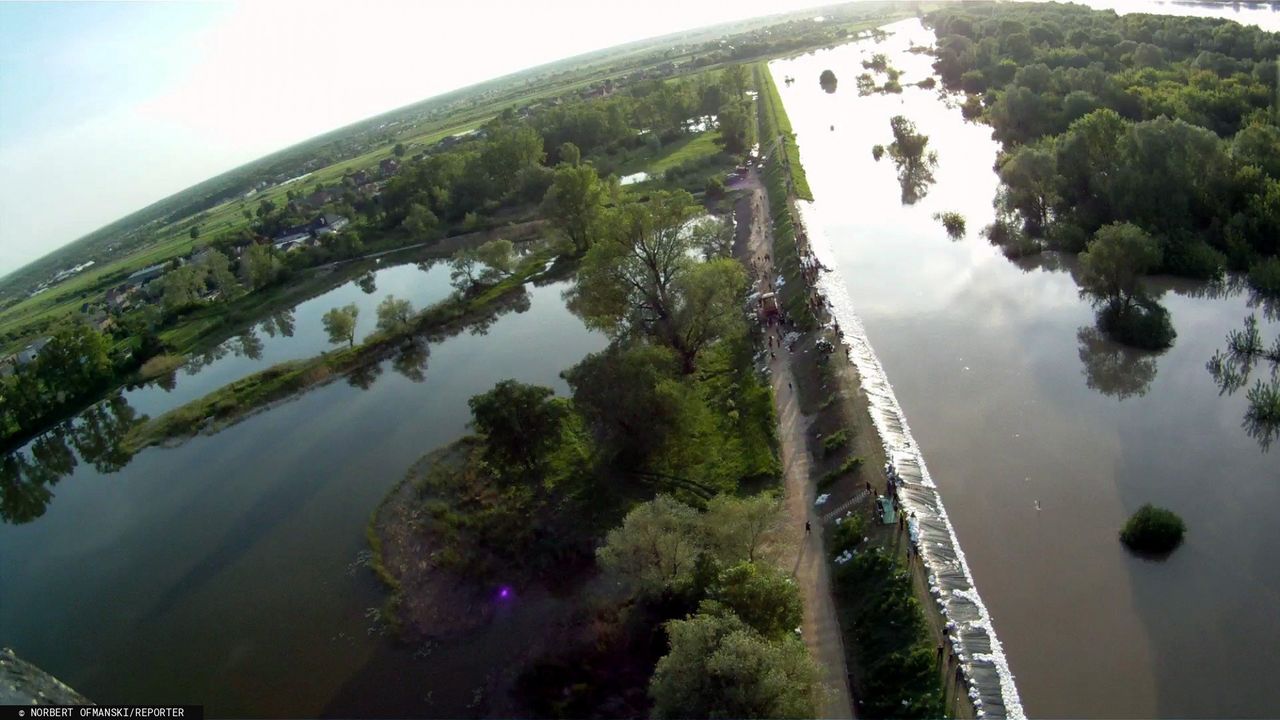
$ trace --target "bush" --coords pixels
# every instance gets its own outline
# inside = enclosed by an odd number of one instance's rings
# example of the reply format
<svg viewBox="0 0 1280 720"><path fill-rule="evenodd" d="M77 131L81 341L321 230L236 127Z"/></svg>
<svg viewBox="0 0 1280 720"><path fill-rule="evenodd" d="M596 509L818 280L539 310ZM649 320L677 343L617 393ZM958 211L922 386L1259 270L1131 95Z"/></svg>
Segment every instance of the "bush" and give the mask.
<svg viewBox="0 0 1280 720"><path fill-rule="evenodd" d="M885 152L885 148L882 144L878 144L873 146L872 151L873 159L878 162L883 156Z"/></svg>
<svg viewBox="0 0 1280 720"><path fill-rule="evenodd" d="M1253 289L1262 295L1275 298L1280 298L1280 258L1274 257L1253 264L1249 272L1248 281Z"/></svg>
<svg viewBox="0 0 1280 720"><path fill-rule="evenodd" d="M839 467L825 474L819 481L817 486L820 491L827 489L836 482L843 476L857 471L863 462L863 458L859 456L851 456L844 461Z"/></svg>
<svg viewBox="0 0 1280 720"><path fill-rule="evenodd" d="M1173 327L1167 310L1154 301L1147 299L1141 299L1124 311L1118 304L1111 303L1098 314L1098 328L1118 342L1136 348L1148 350L1163 350L1171 347L1176 337L1176 332Z"/></svg>
<svg viewBox="0 0 1280 720"><path fill-rule="evenodd" d="M823 439L822 444L825 456L829 455L848 444L849 440L849 434L847 429L841 429Z"/></svg>
<svg viewBox="0 0 1280 720"><path fill-rule="evenodd" d="M846 551L852 551L862 543L865 533L865 521L861 515L851 515L844 518L836 525L831 533L831 551L833 556L837 556Z"/></svg>
<svg viewBox="0 0 1280 720"><path fill-rule="evenodd" d="M1169 510L1145 504L1127 521L1120 534L1121 541L1133 551L1149 554L1168 554L1182 542L1185 531L1185 524L1181 518Z"/></svg>

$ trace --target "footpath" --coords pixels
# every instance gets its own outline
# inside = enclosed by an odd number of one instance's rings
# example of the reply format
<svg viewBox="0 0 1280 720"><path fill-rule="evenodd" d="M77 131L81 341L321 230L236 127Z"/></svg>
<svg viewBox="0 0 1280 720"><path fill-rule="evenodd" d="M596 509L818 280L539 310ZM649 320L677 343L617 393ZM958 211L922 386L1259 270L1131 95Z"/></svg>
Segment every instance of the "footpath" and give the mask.
<svg viewBox="0 0 1280 720"><path fill-rule="evenodd" d="M790 538L795 557L786 562L801 591L803 606L802 637L822 673L822 680L828 691L821 706L821 718L853 718L843 642L830 584L823 540L823 519L815 510L814 487L810 480L813 461L807 441L811 419L801 412L792 363L793 355L781 344L784 333L776 325L771 329L773 340L769 365L776 411ZM772 264L773 241L767 196L753 170L746 183L746 196L739 201L738 223L750 223L744 241L739 243L739 255L751 273L755 291L769 292L772 279L776 277Z"/></svg>

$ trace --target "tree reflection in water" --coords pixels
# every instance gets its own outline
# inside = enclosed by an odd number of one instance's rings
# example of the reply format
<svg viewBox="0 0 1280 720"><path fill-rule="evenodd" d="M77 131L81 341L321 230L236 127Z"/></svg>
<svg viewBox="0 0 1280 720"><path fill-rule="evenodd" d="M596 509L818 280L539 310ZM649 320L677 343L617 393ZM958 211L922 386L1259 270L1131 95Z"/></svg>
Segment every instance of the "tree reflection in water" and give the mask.
<svg viewBox="0 0 1280 720"><path fill-rule="evenodd" d="M295 324L295 320L293 310L291 309L275 313L269 316L259 324L259 328L269 337L273 338L278 335L286 338L294 336Z"/></svg>
<svg viewBox="0 0 1280 720"><path fill-rule="evenodd" d="M121 395L117 393L87 410L74 420L60 425L36 439L26 447L12 452L0 459L0 520L12 524L27 523L42 516L53 497L52 487L77 468L79 458L104 474L118 471L127 465L133 456L120 445L126 434L143 420Z"/></svg>
<svg viewBox="0 0 1280 720"><path fill-rule="evenodd" d="M1078 329L1079 356L1084 366L1083 372L1088 387L1103 394L1121 400L1145 395L1157 373L1156 354L1127 347L1105 337L1095 326L1085 326Z"/></svg>
<svg viewBox="0 0 1280 720"><path fill-rule="evenodd" d="M395 371L415 383L422 383L425 379L425 373L429 357L429 344L423 339L419 337L410 338L408 343L401 348L392 361L392 366Z"/></svg>
<svg viewBox="0 0 1280 720"><path fill-rule="evenodd" d="M1256 377L1246 396L1249 404L1241 425L1248 435L1256 440L1265 452L1280 435L1280 336L1269 346L1264 342L1255 314L1245 318L1243 329L1230 331L1226 338L1227 349L1217 351L1205 366L1218 386L1221 394L1231 395L1248 385L1256 370L1265 364L1269 365L1269 377Z"/></svg>

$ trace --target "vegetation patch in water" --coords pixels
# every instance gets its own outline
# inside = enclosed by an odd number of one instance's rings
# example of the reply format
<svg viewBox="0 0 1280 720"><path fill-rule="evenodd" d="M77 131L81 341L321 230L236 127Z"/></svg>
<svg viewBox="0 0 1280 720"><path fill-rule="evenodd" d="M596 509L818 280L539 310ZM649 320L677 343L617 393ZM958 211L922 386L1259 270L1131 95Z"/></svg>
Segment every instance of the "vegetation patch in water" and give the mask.
<svg viewBox="0 0 1280 720"><path fill-rule="evenodd" d="M1183 540L1186 528L1183 520L1172 511L1149 504L1145 504L1126 522L1120 533L1120 538L1125 545L1136 552L1153 555L1167 554L1176 548Z"/></svg>
<svg viewBox="0 0 1280 720"><path fill-rule="evenodd" d="M933 217L942 223L948 234L953 239L961 239L965 236L966 230L966 222L964 216L958 212L950 211L937 213Z"/></svg>

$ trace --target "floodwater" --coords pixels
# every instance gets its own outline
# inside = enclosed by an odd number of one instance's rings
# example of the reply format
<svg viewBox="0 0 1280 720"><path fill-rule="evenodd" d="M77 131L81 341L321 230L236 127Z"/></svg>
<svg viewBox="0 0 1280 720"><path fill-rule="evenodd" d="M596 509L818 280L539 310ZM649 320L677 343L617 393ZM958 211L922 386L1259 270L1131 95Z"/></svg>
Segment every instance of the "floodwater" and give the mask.
<svg viewBox="0 0 1280 720"><path fill-rule="evenodd" d="M885 53L904 74L903 86L932 74L929 56L906 53L910 44L932 45L932 35L913 19L887 27L897 33L879 45L869 40L770 64L775 78L796 77L794 86L779 85L816 200L805 212L820 258L835 271L894 390L933 477L1011 667L1028 716L1274 716L1280 704L1275 650L1280 642L1280 523L1280 461L1243 428L1244 392L1222 395L1204 365L1247 314L1257 314L1267 343L1280 334L1280 322L1253 307L1246 293L1159 278L1152 283L1179 332L1175 347L1161 354L1127 352L1093 335L1093 313L1071 276L1073 260L1051 254L1012 263L978 233L993 217L995 143L988 127L969 123L935 91L908 87L903 94L859 96L853 82L872 52ZM914 205L904 205L895 167L887 156L877 164L870 148L893 141L888 119L899 113L915 122L939 157L934 181ZM1146 502L1172 508L1189 526L1186 543L1165 561L1142 560L1125 552L1116 535L1126 517ZM933 214L957 210L967 218L967 238L953 242ZM822 91L817 77L829 67L842 82L834 95Z"/></svg>
<svg viewBox="0 0 1280 720"><path fill-rule="evenodd" d="M521 651L560 607L554 598L520 596L487 628L451 644L403 649L392 642L378 614L387 596L366 566L365 527L375 507L417 457L464 434L468 399L506 378L552 386L562 395L568 388L557 374L607 343L566 310L558 284L528 288L528 295L479 334L464 333L430 344L427 356L388 359L354 383L335 381L211 436L200 436L174 448L144 450L114 474L101 473L85 460L54 485L43 514L23 524L0 524L0 641L97 702L202 703L211 716L470 716L492 705L484 693L501 658ZM348 286L296 308L293 342L314 350L327 342L315 313L362 297ZM370 303L390 292L427 301L433 276L410 267L381 273ZM361 307L362 330L373 320L372 308Z"/></svg>
<svg viewBox="0 0 1280 720"><path fill-rule="evenodd" d="M273 314L246 328L242 333L201 355L193 357L175 373L171 387L153 383L124 393L130 404L140 412L154 416L203 396L229 383L281 362L312 357L337 346L330 342L322 327L322 316L331 309L351 304L359 308L355 337L358 342L376 329L376 306L389 295L408 300L419 310L442 300L452 292L447 261L429 258L419 262L391 265L371 271L370 278L356 278L285 311Z"/></svg>

